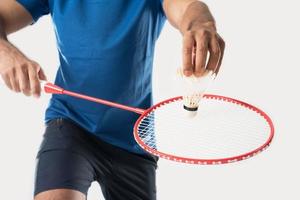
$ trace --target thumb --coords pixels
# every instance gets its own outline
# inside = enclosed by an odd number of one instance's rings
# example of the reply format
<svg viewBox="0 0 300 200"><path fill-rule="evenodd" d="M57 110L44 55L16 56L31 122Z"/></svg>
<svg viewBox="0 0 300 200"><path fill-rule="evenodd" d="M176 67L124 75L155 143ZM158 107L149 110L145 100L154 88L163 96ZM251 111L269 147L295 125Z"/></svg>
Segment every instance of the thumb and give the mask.
<svg viewBox="0 0 300 200"><path fill-rule="evenodd" d="M42 80L47 81L47 78L42 68L40 68L38 72L39 79Z"/></svg>

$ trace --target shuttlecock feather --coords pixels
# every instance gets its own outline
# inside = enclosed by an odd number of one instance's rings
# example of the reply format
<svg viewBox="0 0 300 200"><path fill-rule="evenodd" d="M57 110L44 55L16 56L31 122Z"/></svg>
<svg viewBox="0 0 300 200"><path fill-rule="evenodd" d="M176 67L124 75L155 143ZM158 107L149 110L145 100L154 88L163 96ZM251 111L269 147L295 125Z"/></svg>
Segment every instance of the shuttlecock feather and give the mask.
<svg viewBox="0 0 300 200"><path fill-rule="evenodd" d="M197 113L198 107L199 107L199 103L208 87L215 78L215 74L211 71L207 72L207 73L200 77L197 77L193 75L189 76L185 76L183 73L182 69L178 69L177 74L179 86L182 93L183 99L183 106L186 111L187 111L187 115L190 117L194 117Z"/></svg>

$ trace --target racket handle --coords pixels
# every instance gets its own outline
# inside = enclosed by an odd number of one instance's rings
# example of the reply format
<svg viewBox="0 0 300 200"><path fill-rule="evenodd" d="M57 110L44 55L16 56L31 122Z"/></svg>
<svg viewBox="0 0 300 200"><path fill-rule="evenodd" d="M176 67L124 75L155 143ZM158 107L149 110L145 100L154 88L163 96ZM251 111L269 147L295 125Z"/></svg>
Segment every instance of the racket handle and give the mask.
<svg viewBox="0 0 300 200"><path fill-rule="evenodd" d="M93 97L66 90L52 83L45 81L41 81L41 87L43 92L50 94L57 94L66 95L82 99L98 103L112 107L118 108L120 109L129 111L134 112L138 114L143 114L145 110L138 108L127 106L120 104L112 102L98 98ZM1 80L3 84L0 84L0 85L4 85L3 81Z"/></svg>
<svg viewBox="0 0 300 200"><path fill-rule="evenodd" d="M64 93L64 89L60 87L49 82L43 81L41 81L41 86L44 92L50 94L62 94Z"/></svg>

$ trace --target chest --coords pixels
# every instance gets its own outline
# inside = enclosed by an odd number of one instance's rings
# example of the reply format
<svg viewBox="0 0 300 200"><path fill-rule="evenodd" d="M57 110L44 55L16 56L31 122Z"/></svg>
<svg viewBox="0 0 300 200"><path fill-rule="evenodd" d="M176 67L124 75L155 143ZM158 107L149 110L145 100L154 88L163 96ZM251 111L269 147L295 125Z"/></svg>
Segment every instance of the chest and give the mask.
<svg viewBox="0 0 300 200"><path fill-rule="evenodd" d="M65 26L71 25L76 25L81 26L85 28L91 27L95 27L99 26L105 29L110 27L121 22L128 24L136 19L136 17L140 17L144 15L154 15L159 12L160 6L160 0L65 0L61 1L53 0L49 0L50 11L55 24Z"/></svg>

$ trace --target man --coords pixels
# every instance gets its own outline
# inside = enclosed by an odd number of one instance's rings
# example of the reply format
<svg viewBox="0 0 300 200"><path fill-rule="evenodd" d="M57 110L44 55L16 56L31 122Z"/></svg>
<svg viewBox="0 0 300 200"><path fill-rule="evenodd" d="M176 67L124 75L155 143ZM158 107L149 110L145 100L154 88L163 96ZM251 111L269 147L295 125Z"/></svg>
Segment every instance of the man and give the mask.
<svg viewBox="0 0 300 200"><path fill-rule="evenodd" d="M37 0L1 0L0 7L0 73L8 88L16 92L21 92L28 96L39 97L41 91L40 80L46 80L46 76L39 64L28 58L7 40L7 35L35 22L43 15L51 14L56 34L60 63L55 82L58 85L70 90L128 105L147 109L152 103L151 75L155 41L158 37L166 17L183 35L183 71L186 76L201 76L210 69L217 73L220 67L225 45L221 37L217 34L214 19L205 3L194 0ZM136 114L78 99L66 96L52 95L46 114L46 129L43 141L37 156L36 178L34 195L35 200L85 200L88 189L93 181L99 181L106 200L156 200L155 174L157 158L148 154L138 147L133 138L132 133L133 125L138 116Z"/></svg>

